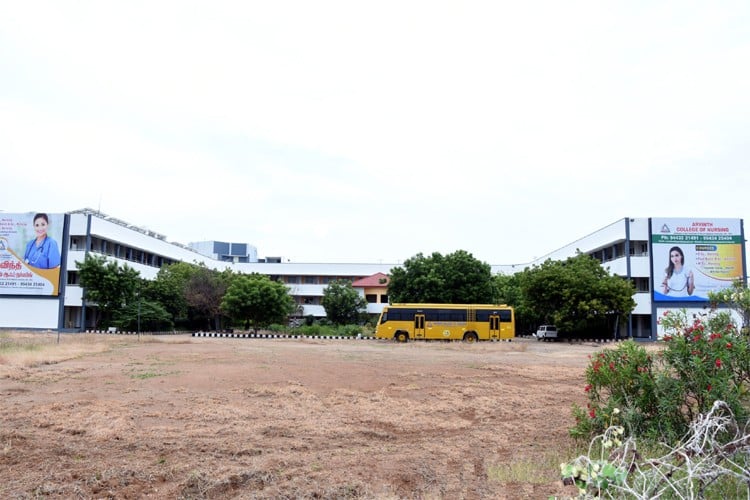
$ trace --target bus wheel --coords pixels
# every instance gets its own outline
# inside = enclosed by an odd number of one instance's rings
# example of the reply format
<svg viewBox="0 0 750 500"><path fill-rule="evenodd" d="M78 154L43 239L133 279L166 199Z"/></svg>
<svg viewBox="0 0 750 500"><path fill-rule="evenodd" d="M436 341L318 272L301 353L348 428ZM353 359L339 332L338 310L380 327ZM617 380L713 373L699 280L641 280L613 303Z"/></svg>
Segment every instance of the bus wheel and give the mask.
<svg viewBox="0 0 750 500"><path fill-rule="evenodd" d="M467 332L464 336L463 340L468 343L473 343L477 341L478 339L476 333L472 332Z"/></svg>
<svg viewBox="0 0 750 500"><path fill-rule="evenodd" d="M406 343L408 340L408 334L405 332L397 332L395 336L395 340L398 342L402 343Z"/></svg>

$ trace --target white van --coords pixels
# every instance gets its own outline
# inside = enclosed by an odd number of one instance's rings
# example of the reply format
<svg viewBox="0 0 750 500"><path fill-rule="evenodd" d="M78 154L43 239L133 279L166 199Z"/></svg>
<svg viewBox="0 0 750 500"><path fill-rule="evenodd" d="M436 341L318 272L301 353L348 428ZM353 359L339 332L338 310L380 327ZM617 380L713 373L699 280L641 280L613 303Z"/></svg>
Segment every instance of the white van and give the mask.
<svg viewBox="0 0 750 500"><path fill-rule="evenodd" d="M548 339L558 339L558 333L557 329L555 325L541 325L536 332L535 336L536 336L537 340Z"/></svg>

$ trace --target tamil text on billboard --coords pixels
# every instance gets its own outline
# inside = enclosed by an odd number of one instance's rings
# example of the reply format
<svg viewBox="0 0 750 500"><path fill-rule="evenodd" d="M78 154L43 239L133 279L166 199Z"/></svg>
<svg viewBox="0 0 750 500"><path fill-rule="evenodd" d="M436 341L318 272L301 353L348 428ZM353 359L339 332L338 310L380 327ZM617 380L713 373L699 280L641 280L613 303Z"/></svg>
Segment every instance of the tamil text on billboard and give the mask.
<svg viewBox="0 0 750 500"><path fill-rule="evenodd" d="M655 301L708 301L708 293L731 286L733 282L744 277L742 219L652 218L651 223L653 297Z"/></svg>
<svg viewBox="0 0 750 500"><path fill-rule="evenodd" d="M55 296L59 294L61 259L61 247L64 225L64 214L32 213L10 214L0 213L0 295L38 295Z"/></svg>

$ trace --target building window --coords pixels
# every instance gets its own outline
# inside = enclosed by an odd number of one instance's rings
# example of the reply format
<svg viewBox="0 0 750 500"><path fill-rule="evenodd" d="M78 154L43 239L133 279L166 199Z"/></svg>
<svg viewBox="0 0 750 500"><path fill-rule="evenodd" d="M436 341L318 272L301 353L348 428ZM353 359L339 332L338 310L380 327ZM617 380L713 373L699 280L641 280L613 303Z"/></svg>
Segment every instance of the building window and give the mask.
<svg viewBox="0 0 750 500"><path fill-rule="evenodd" d="M291 284L296 284L300 281L299 280L297 276L287 276L286 279L286 283Z"/></svg>
<svg viewBox="0 0 750 500"><path fill-rule="evenodd" d="M380 297L380 303L387 304L388 302L388 295L386 294L381 294Z"/></svg>
<svg viewBox="0 0 750 500"><path fill-rule="evenodd" d="M318 280L317 281L317 276L306 276L304 279L304 283L307 284L317 284Z"/></svg>
<svg viewBox="0 0 750 500"><path fill-rule="evenodd" d="M365 298L368 303L377 303L377 294L366 294Z"/></svg>

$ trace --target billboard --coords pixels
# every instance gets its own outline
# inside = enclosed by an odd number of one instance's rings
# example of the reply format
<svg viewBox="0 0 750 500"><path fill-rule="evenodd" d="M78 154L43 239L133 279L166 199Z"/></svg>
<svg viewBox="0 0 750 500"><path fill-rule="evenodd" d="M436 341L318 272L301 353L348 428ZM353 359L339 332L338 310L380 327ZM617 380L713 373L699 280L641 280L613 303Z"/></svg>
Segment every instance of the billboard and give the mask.
<svg viewBox="0 0 750 500"><path fill-rule="evenodd" d="M65 214L51 214L30 212L17 214L0 213L0 295L32 295L57 296L59 292L61 265L61 244L63 237Z"/></svg>
<svg viewBox="0 0 750 500"><path fill-rule="evenodd" d="M651 218L652 273L653 293L654 301L685 301L708 302L708 292L717 291L730 286L733 282L744 277L742 220L736 219Z"/></svg>

